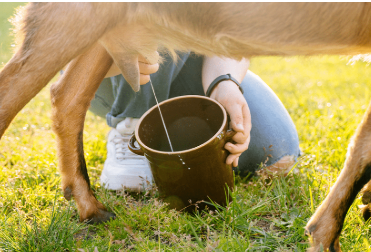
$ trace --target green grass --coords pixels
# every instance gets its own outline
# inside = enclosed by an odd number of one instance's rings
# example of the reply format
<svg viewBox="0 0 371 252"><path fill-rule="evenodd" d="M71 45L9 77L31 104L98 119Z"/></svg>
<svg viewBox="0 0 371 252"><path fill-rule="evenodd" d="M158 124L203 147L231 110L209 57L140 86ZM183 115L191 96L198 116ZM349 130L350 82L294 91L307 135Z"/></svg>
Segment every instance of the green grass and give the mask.
<svg viewBox="0 0 371 252"><path fill-rule="evenodd" d="M99 186L99 178L106 155L105 137L109 129L104 120L88 112L84 133L86 157L90 177L98 199L116 213L118 218L105 224L90 226L78 222L78 214L74 202L69 203L62 196L60 188L60 175L57 169L55 137L51 130L49 92L47 87L21 111L5 134L0 143L0 251L156 251L304 251L309 246L303 228L315 209L325 197L343 166L347 145L370 100L369 78L371 69L366 63L347 64L347 59L338 56L305 58L299 57L286 58L270 57L252 59L251 69L270 85L286 106L296 125L304 154L298 164L298 173L272 180L261 178L245 181L237 178L232 204L223 211L191 215L170 210L154 196L142 194L138 195L107 191ZM347 215L340 241L344 251L369 251L369 223L364 222L357 207L361 203L359 195ZM11 56L11 40L7 35L10 26L5 20L11 15L17 3L0 3L0 62L6 62Z"/></svg>

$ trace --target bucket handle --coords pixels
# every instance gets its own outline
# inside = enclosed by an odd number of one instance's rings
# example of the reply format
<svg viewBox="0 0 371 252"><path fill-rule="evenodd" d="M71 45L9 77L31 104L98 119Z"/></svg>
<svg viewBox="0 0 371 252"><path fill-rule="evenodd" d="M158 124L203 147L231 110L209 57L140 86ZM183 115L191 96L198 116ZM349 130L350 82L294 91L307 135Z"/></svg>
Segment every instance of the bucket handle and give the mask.
<svg viewBox="0 0 371 252"><path fill-rule="evenodd" d="M232 139L237 132L233 130L230 123L231 121L229 116L227 113L228 130L227 128L226 135L226 142L232 142L230 143L235 144L236 142L232 140Z"/></svg>
<svg viewBox="0 0 371 252"><path fill-rule="evenodd" d="M128 146L129 150L135 154L139 155L144 156L144 152L143 151L140 147L136 147L135 145L136 139L135 134L133 134L129 141Z"/></svg>
<svg viewBox="0 0 371 252"><path fill-rule="evenodd" d="M230 142L234 144L235 144L235 140L234 142L232 139L237 132L232 129L228 129L226 132L226 139L225 137L226 141L225 139L226 142Z"/></svg>

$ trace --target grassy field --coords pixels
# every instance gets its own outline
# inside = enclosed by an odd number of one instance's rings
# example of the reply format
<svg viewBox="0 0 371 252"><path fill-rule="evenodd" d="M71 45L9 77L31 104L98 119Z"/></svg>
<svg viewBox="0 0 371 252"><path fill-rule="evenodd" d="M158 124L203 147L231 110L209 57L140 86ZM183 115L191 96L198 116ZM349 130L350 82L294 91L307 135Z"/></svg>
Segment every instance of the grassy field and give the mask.
<svg viewBox="0 0 371 252"><path fill-rule="evenodd" d="M232 204L222 212L203 212L197 215L191 215L170 210L153 194L131 194L107 191L100 187L99 178L106 155L105 138L109 129L104 120L88 112L84 133L86 158L90 177L98 199L116 213L118 218L108 223L94 226L79 223L77 211L73 201L68 203L62 196L60 188L60 175L57 169L55 137L51 130L49 92L47 87L21 111L3 137L0 143L0 251L150 251L304 251L308 246L303 227L328 192L343 166L347 145L371 98L369 77L371 73L371 67L361 62L350 65L347 58L337 56L308 58L296 57L289 58L269 57L252 59L251 69L270 85L286 106L296 125L304 155L298 160L298 173L276 179L255 178L248 182L237 178ZM343 251L369 251L369 222L364 223L357 205L361 205L360 194L347 215L340 241ZM6 62L11 56L11 40L8 35L10 25L6 21L18 3L0 3L0 62Z"/></svg>

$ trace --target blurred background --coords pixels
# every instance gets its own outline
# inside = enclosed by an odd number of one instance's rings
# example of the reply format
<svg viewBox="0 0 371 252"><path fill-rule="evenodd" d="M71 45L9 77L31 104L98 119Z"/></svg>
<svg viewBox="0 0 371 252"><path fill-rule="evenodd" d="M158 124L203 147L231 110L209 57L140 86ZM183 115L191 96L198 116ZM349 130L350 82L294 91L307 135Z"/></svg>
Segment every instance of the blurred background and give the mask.
<svg viewBox="0 0 371 252"><path fill-rule="evenodd" d="M50 126L49 84L16 117L0 142L0 250L12 247L14 251L75 251L77 248L89 248L91 252L97 246L99 251L108 251L111 248L115 251L135 245L139 251L157 250L159 244L171 251L199 251L201 248L198 238L205 240L206 229L214 235L213 248L222 248L224 251L240 251L232 249L233 246L251 251L304 251L308 247L303 227L316 208L327 194L343 166L348 144L371 99L370 87L371 68L367 62L357 62L350 64L348 56L333 56L300 57L260 57L251 59L251 70L257 74L272 88L287 108L298 130L300 145L303 152L296 169L299 171L285 179L267 180L254 179L252 182L237 182L236 190L236 213L228 213L215 219L213 215L202 218L182 215L165 210L157 201L146 196L135 200L124 194L108 192L100 188L98 181L106 155L105 139L109 129L104 120L88 112L84 129L84 151L91 181L99 199L116 211L119 220L106 225L88 228L87 226L78 226L76 209L73 204L63 200L59 184L61 179L57 169L55 138ZM360 195L352 206L343 229L341 241L343 251L369 251L369 222L362 222L357 205L361 204ZM11 24L7 21L14 13L16 7L24 3L0 3L0 69L13 56L12 37L10 35ZM58 210L62 214L66 213L65 207L72 204L72 211L61 225L48 229L48 224L53 217L54 201L62 210ZM35 249L50 244L61 244L64 249ZM38 239L26 232L36 233L44 230L47 238ZM33 249L21 250L31 241L36 240ZM66 237L55 242L54 238L65 231ZM94 239L80 239L77 235L84 231L84 237L94 237ZM172 241L172 237L191 237ZM231 220L241 221L238 227ZM115 240L126 241L126 243L114 243ZM56 229L55 237L49 233ZM150 218L155 211L158 217Z"/></svg>
<svg viewBox="0 0 371 252"><path fill-rule="evenodd" d="M13 40L11 34L11 30L12 26L8 20L10 16L14 14L15 10L15 8L21 5L25 5L25 3L13 2L7 2L5 3L0 3L0 57L0 62L2 65L7 62L10 58L12 54L12 45L11 47Z"/></svg>

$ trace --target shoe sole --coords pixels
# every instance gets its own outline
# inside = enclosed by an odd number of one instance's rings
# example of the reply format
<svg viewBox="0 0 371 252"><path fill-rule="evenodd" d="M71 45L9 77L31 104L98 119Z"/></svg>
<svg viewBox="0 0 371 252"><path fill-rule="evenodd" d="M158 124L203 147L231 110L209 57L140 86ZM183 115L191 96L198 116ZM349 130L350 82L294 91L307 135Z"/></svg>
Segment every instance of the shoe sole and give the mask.
<svg viewBox="0 0 371 252"><path fill-rule="evenodd" d="M151 183L147 186L147 180L138 176L132 176L128 175L124 176L117 176L113 179L114 178L110 178L103 173L102 172L100 179L101 186L109 190L122 190L122 189L139 192L142 192L146 190L146 188L152 184L152 181L148 181Z"/></svg>

